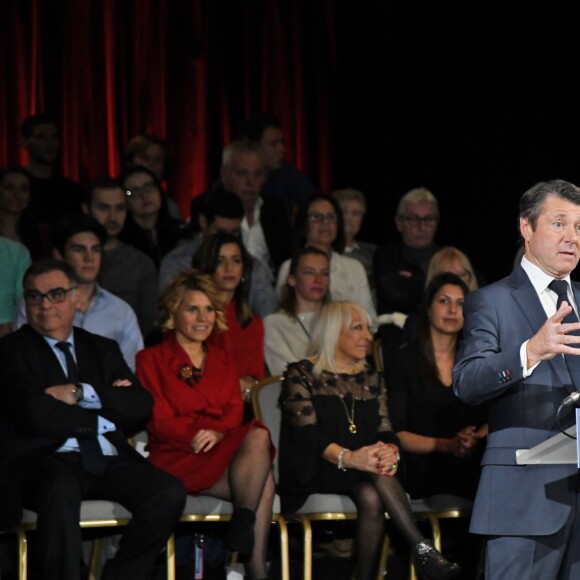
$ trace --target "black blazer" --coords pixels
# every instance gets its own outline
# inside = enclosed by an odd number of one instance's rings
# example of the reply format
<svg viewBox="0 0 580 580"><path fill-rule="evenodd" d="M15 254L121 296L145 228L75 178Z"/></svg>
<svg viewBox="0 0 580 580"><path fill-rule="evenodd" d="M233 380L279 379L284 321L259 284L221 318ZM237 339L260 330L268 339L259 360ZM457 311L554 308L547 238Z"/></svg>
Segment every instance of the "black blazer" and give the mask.
<svg viewBox="0 0 580 580"><path fill-rule="evenodd" d="M13 475L19 462L51 453L57 449L69 438L93 437L97 435L97 414L115 423L117 430L106 434L107 439L115 446L120 455L140 458L139 454L128 444L127 437L144 427L152 409L152 397L138 382L124 360L117 342L74 327L75 352L82 382L90 384L101 398L102 408L98 410L86 410L77 405L68 405L44 393L45 389L51 386L66 384L68 380L56 356L43 338L28 325L23 325L19 330L0 339L0 466L2 470L0 492L0 522L3 522L3 509L12 494L6 489L7 472ZM129 387L113 387L112 383L118 379L129 379L133 384Z"/></svg>

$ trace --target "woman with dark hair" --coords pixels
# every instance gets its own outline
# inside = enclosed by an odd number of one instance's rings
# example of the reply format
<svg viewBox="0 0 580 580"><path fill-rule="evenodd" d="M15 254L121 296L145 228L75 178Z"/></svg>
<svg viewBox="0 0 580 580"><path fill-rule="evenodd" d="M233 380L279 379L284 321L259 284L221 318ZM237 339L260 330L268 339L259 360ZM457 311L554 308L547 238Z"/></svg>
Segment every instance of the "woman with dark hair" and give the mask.
<svg viewBox="0 0 580 580"><path fill-rule="evenodd" d="M177 245L178 241L184 233L184 223L170 216L167 207L167 198L162 188L161 182L155 173L143 166L134 166L127 169L121 177L122 182L128 197L128 212L124 227L118 239L132 245L151 257L158 270L162 258Z"/></svg>
<svg viewBox="0 0 580 580"><path fill-rule="evenodd" d="M192 259L192 265L203 273L211 275L217 287L220 299L224 306L228 330L218 336L214 336L211 340L222 340L237 365L241 391L245 402L250 403L252 387L265 377L264 346L264 327L261 318L252 312L248 300L251 270L251 259L246 250L240 237L230 234L219 232L206 238Z"/></svg>
<svg viewBox="0 0 580 580"><path fill-rule="evenodd" d="M30 176L24 167L16 166L10 166L0 170L0 235L21 243L27 247L33 260L50 256L51 249L50 238L50 230L46 227L40 228L37 221L29 208L31 185Z"/></svg>
<svg viewBox="0 0 580 580"><path fill-rule="evenodd" d="M143 166L151 170L161 182L167 180L170 170L170 151L167 142L163 139L154 135L146 134L133 136L127 144L125 149L124 164L126 167ZM184 220L179 207L171 197L167 196L168 210L170 215L176 219Z"/></svg>
<svg viewBox="0 0 580 580"><path fill-rule="evenodd" d="M438 494L452 494L474 499L479 477L482 443L487 434L486 411L480 406L470 406L460 401L452 391L452 371L455 361L459 338L463 325L462 304L469 291L465 282L453 273L441 273L433 278L426 289L414 340L399 350L386 370L387 383L389 391L389 413L395 430L401 442L406 468L406 487L412 498L427 497Z"/></svg>
<svg viewBox="0 0 580 580"><path fill-rule="evenodd" d="M211 277L194 270L189 270L176 276L161 296L159 322L165 333L164 339L160 344L141 351L137 357L137 376L144 387L152 394L154 401L152 416L147 426L149 459L158 467L180 478L189 493L221 498L234 502L234 510L226 538L228 548L249 556L245 571L252 580L267 578L267 544L275 489L271 468L272 459L275 452L267 429L256 420L242 425L243 405L238 385L237 370L227 351L210 341L210 335L227 329L218 290Z"/></svg>
<svg viewBox="0 0 580 580"><path fill-rule="evenodd" d="M376 314L365 270L361 263L352 258L342 255L345 245L345 239L343 217L340 206L334 198L320 193L314 193L300 207L296 215L294 228L295 240L295 247L300 248L308 245L316 247L330 256L330 292L334 300L352 300L362 305L371 317L373 328L376 328ZM280 267L276 287L277 292L280 297L287 280L290 264L290 260L286 260Z"/></svg>
<svg viewBox="0 0 580 580"><path fill-rule="evenodd" d="M329 300L330 262L328 255L321 250L312 246L306 246L295 252L291 260L287 282L284 288L279 311L264 318L265 336L265 358L270 375L282 374L287 364L305 358L309 343L312 324L321 307Z"/></svg>
<svg viewBox="0 0 580 580"><path fill-rule="evenodd" d="M296 511L312 493L343 493L351 496L358 510L355 537L356 557L354 577L360 580L376 579L378 562L385 531L385 511L411 548L419 574L429 578L454 578L460 571L458 566L447 561L426 539L415 523L405 491L396 477L399 464L399 441L391 426L387 411L387 392L381 376L366 363L366 353L372 339L369 316L360 305L349 301L336 301L323 306L313 328L308 358L289 365L285 373L280 401L283 412L280 439L280 478L279 485L283 511Z"/></svg>

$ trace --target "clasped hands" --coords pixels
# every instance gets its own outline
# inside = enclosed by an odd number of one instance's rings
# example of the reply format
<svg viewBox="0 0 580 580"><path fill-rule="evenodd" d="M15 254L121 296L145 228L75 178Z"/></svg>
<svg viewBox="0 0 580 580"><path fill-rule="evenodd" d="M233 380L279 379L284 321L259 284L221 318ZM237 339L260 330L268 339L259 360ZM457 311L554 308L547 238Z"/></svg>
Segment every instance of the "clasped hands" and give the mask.
<svg viewBox="0 0 580 580"><path fill-rule="evenodd" d="M400 457L398 447L392 444L386 444L380 441L375 443L346 453L343 460L347 467L391 477L397 472Z"/></svg>
<svg viewBox="0 0 580 580"><path fill-rule="evenodd" d="M75 386L71 383L62 385L58 385L47 388L43 391L47 394L60 401L70 405L75 405L77 402L74 392ZM111 386L116 387L128 387L132 385L131 381L127 379L119 379L114 381Z"/></svg>
<svg viewBox="0 0 580 580"><path fill-rule="evenodd" d="M573 345L580 345L580 337L570 333L580 330L580 322L568 323L563 322L564 318L572 311L572 307L568 303L564 301L556 313L547 320L533 337L529 339L526 348L528 368L532 367L542 360L548 360L553 358L559 354L580 355L580 349Z"/></svg>

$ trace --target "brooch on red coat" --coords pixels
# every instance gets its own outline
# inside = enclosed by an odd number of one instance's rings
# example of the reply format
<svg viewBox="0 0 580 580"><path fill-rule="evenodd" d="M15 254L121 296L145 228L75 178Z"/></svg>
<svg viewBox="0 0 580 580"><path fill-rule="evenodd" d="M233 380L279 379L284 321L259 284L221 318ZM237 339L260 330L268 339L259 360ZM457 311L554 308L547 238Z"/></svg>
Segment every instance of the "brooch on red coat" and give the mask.
<svg viewBox="0 0 580 580"><path fill-rule="evenodd" d="M179 373L179 377L187 383L191 387L193 386L193 382L197 383L201 378L202 374L202 370L194 366L188 364L184 364L180 369Z"/></svg>

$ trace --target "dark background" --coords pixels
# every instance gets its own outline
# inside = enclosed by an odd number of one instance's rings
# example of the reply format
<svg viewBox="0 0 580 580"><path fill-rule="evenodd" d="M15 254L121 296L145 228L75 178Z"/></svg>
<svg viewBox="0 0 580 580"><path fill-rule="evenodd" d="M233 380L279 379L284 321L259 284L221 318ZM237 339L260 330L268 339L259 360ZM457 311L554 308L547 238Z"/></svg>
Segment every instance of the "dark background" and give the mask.
<svg viewBox="0 0 580 580"><path fill-rule="evenodd" d="M578 118L579 22L575 3L472 2L458 1L426 2L299 0L116 0L2 0L0 74L0 164L24 162L16 127L27 114L45 109L56 113L63 123L64 173L83 181L106 171L116 173L124 143L135 133L148 131L167 138L174 151L174 169L167 184L185 211L190 197L203 191L217 176L221 147L231 139L240 120L248 114L265 108L282 117L289 156L324 191L350 186L363 190L370 201L363 238L382 244L394 239L393 215L399 197L411 188L424 185L439 198L442 217L437 239L464 249L489 282L509 273L516 250L518 198L536 181L558 177L580 183L577 137Z"/></svg>

